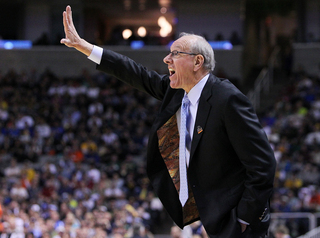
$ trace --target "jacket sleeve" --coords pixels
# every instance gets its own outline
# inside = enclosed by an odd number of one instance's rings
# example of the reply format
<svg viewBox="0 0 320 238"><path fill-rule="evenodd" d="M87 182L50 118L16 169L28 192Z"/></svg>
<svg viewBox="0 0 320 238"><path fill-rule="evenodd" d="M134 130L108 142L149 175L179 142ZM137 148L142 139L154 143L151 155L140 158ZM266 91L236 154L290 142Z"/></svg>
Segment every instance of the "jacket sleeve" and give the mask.
<svg viewBox="0 0 320 238"><path fill-rule="evenodd" d="M262 220L269 211L268 202L273 190L274 177L276 164L273 151L269 143L265 133L248 99L242 93L237 93L230 96L225 107L225 122L226 128L230 141L246 171L245 189L237 208L237 214L238 218L249 223L253 230L256 226L260 226Z"/></svg>
<svg viewBox="0 0 320 238"><path fill-rule="evenodd" d="M100 70L117 78L124 82L125 82L137 89L145 92L157 99L162 100L165 94L170 82L168 75L161 75L154 71L149 70L145 67L139 64L133 60L123 55L117 53L113 51L104 49L100 65L97 65L97 69Z"/></svg>

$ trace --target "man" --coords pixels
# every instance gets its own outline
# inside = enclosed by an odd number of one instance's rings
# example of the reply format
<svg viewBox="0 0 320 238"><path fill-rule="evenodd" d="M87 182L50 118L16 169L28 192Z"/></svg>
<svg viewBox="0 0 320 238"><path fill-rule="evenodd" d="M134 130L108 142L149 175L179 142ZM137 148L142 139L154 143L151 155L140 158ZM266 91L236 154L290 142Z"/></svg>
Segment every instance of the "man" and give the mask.
<svg viewBox="0 0 320 238"><path fill-rule="evenodd" d="M168 66L170 75L160 75L154 71L150 71L125 56L92 45L80 37L73 25L71 9L68 5L63 14L63 20L66 37L60 41L68 47L73 47L86 55L97 64L97 68L137 88L162 101L159 113L156 118L150 133L147 158L147 173L157 194L168 212L176 224L181 228L195 221L200 219L210 238L265 237L270 222L269 199L272 193L275 168L275 159L271 148L248 99L233 85L227 80L215 77L212 73L214 66L214 52L206 40L200 36L187 34L181 37L172 44L170 53L163 60Z"/></svg>

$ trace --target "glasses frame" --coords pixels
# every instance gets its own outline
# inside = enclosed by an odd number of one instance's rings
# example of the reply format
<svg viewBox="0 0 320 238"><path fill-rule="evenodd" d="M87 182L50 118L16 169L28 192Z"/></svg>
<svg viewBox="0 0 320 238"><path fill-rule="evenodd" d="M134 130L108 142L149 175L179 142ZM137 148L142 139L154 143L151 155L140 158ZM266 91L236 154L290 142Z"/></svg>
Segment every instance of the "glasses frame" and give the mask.
<svg viewBox="0 0 320 238"><path fill-rule="evenodd" d="M175 50L168 53L173 57L177 56L179 54L196 55L199 55L201 53L196 53L184 52Z"/></svg>

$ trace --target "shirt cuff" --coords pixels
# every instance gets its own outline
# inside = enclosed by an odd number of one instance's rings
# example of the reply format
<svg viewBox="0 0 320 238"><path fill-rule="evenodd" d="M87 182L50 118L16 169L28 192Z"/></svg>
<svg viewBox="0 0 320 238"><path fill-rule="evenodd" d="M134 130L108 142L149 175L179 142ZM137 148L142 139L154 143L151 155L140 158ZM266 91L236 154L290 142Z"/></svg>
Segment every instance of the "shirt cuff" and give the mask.
<svg viewBox="0 0 320 238"><path fill-rule="evenodd" d="M89 59L97 64L100 64L101 62L101 60L103 52L103 48L94 45L91 53L88 58Z"/></svg>
<svg viewBox="0 0 320 238"><path fill-rule="evenodd" d="M238 218L236 219L241 223L248 225L251 225L249 223L242 220Z"/></svg>

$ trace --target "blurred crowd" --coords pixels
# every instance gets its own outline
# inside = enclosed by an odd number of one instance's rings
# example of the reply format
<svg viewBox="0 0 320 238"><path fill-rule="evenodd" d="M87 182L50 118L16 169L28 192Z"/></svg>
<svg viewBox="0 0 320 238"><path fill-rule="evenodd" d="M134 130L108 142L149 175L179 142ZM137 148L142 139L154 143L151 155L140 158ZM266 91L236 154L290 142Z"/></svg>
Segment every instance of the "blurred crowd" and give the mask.
<svg viewBox="0 0 320 238"><path fill-rule="evenodd" d="M281 91L273 106L260 116L260 120L273 148L277 162L277 168L275 182L275 190L271 202L271 208L273 213L284 212L306 212L315 213L320 212L320 124L320 72L314 75L308 75L301 67L298 71L290 75L289 82ZM270 230L275 230L279 226L285 226L289 231L291 237L296 237L305 233L308 231L310 221L306 218L302 219L298 218L292 218L290 219L274 219Z"/></svg>
<svg viewBox="0 0 320 238"><path fill-rule="evenodd" d="M87 237L151 237L155 229L159 229L167 218L160 201L153 193L146 176L144 159L148 132L158 105L156 101L118 81L103 74L91 76L84 71L79 77L69 78L59 78L49 71L39 74L35 71L17 73L13 69L4 74L0 74L0 142L1 180L0 200L3 211L2 221L0 229L1 237L35 237Z"/></svg>
<svg viewBox="0 0 320 238"><path fill-rule="evenodd" d="M145 168L145 152L149 130L159 105L158 101L105 74L89 75L85 70L78 77L60 78L48 70L42 73L32 70L25 72L10 71L0 74L0 172L2 214L0 228L0 237L17 237L92 238L108 237L115 238L129 237L140 238L151 238L157 233L163 233L165 223L172 225L158 198L154 194L147 178ZM311 76L301 70L291 75L288 85L284 87L274 105L258 116L274 150L278 165L275 183L275 191L271 201L272 212L320 212L320 74ZM305 233L308 229L308 221L303 219L274 219L271 225L272 235L288 232L293 237ZM198 237L206 238L201 223L197 222L182 231L175 226L171 226L171 237L181 238Z"/></svg>

